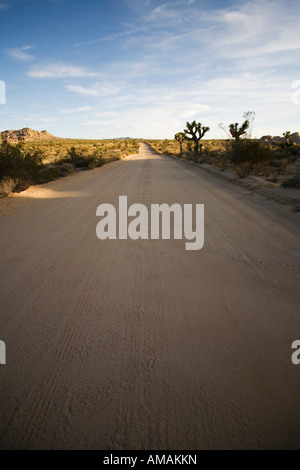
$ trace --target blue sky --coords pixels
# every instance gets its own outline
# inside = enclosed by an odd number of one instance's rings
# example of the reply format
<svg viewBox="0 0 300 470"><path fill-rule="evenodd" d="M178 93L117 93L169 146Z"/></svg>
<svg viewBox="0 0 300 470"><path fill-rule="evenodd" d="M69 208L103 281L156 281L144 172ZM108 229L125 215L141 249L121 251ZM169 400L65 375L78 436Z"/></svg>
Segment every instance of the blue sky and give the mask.
<svg viewBox="0 0 300 470"><path fill-rule="evenodd" d="M250 110L256 112L254 135L258 137L265 134L279 135L287 130L300 132L300 34L300 0L254 0L250 1L188 0L0 0L0 79L6 83L6 104L0 104L0 130L30 127L39 130L45 129L57 136L80 138L110 138L124 136L151 138L171 138L185 127L186 121L198 120L211 128L206 138L222 138L226 135L218 127L219 123L229 124L242 121L243 113Z"/></svg>

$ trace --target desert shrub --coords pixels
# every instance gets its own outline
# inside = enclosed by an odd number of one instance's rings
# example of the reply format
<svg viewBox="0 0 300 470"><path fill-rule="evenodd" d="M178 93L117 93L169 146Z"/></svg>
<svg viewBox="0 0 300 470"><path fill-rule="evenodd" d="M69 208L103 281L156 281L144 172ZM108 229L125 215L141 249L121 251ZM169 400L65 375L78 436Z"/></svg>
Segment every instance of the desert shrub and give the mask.
<svg viewBox="0 0 300 470"><path fill-rule="evenodd" d="M274 168L279 171L281 170L282 166L282 162L284 161L278 158L274 158L269 161L269 166Z"/></svg>
<svg viewBox="0 0 300 470"><path fill-rule="evenodd" d="M86 158L86 167L90 169L93 169L97 167L100 167L106 163L107 163L113 160L103 158L103 157L95 155L94 155Z"/></svg>
<svg viewBox="0 0 300 470"><path fill-rule="evenodd" d="M86 157L79 158L75 164L76 167L79 168L95 168L96 164L96 157L92 156L94 155L90 155Z"/></svg>
<svg viewBox="0 0 300 470"><path fill-rule="evenodd" d="M120 160L120 156L118 155L110 155L109 159L108 157L108 162L111 162L115 161ZM103 160L102 158L103 163L102 164L106 163L105 162L104 158ZM100 164L99 166L101 166Z"/></svg>
<svg viewBox="0 0 300 470"><path fill-rule="evenodd" d="M289 155L294 156L296 156L300 154L300 144L291 144L291 145L286 147L286 151Z"/></svg>
<svg viewBox="0 0 300 470"><path fill-rule="evenodd" d="M282 182L282 187L287 188L291 188L300 189L300 177L299 175L295 175Z"/></svg>
<svg viewBox="0 0 300 470"><path fill-rule="evenodd" d="M64 174L65 175L72 174L74 172L75 168L73 164L69 163L59 163L59 167L60 166L62 171Z"/></svg>
<svg viewBox="0 0 300 470"><path fill-rule="evenodd" d="M74 146L70 148L70 149L68 152L68 156L66 160L65 159L65 163L71 163L77 168L79 168L87 166L85 160L84 156L82 151L77 149Z"/></svg>
<svg viewBox="0 0 300 470"><path fill-rule="evenodd" d="M32 183L33 182L32 179L28 179L25 177L21 177L23 178L17 178L16 180L15 189L14 187L14 192L20 192L26 190Z"/></svg>
<svg viewBox="0 0 300 470"><path fill-rule="evenodd" d="M96 159L97 165L95 166L99 167L103 166L106 162L105 158L101 157L103 156L100 156L96 157Z"/></svg>
<svg viewBox="0 0 300 470"><path fill-rule="evenodd" d="M224 171L228 166L228 158L224 156L220 155L218 156L212 157L210 158L210 162L211 162L216 166L222 171Z"/></svg>
<svg viewBox="0 0 300 470"><path fill-rule="evenodd" d="M187 151L183 151L185 152L182 152L181 157L184 159L188 160L192 160L194 157L194 152Z"/></svg>
<svg viewBox="0 0 300 470"><path fill-rule="evenodd" d="M59 178L64 175L63 174L61 166L55 165L50 165L46 167L40 170L40 171L37 183L44 183L49 182L55 179Z"/></svg>
<svg viewBox="0 0 300 470"><path fill-rule="evenodd" d="M109 153L106 155L101 153L98 149L92 154L84 154L84 150L79 150L72 146L68 153L68 157L62 160L65 164L72 164L75 168L82 169L92 169L98 167L100 167L107 162L115 160L120 158L120 156Z"/></svg>
<svg viewBox="0 0 300 470"><path fill-rule="evenodd" d="M280 167L280 171L284 170L289 164L289 162L290 164L289 159L285 158L281 160L280 163L281 163Z"/></svg>
<svg viewBox="0 0 300 470"><path fill-rule="evenodd" d="M6 176L0 181L0 196L6 196L13 192L15 188L16 184L16 182L13 178Z"/></svg>
<svg viewBox="0 0 300 470"><path fill-rule="evenodd" d="M71 148L68 152L68 156L61 160L62 163L69 164L73 165L76 168L84 168L88 167L89 162L90 163L80 150L76 149L75 147L71 147Z"/></svg>
<svg viewBox="0 0 300 470"><path fill-rule="evenodd" d="M21 180L34 180L37 176L42 165L42 153L38 150L25 150L22 144L13 145L4 140L0 147L0 178L9 177Z"/></svg>
<svg viewBox="0 0 300 470"><path fill-rule="evenodd" d="M36 181L38 183L45 183L73 173L75 169L74 165L70 163L60 162L55 162L57 163L45 165L40 171Z"/></svg>
<svg viewBox="0 0 300 470"><path fill-rule="evenodd" d="M256 163L270 159L273 157L273 154L269 147L264 146L259 142L255 140L244 139L237 141L232 141L231 144L232 145L231 150L231 159L233 163L237 163L246 162Z"/></svg>
<svg viewBox="0 0 300 470"><path fill-rule="evenodd" d="M265 177L278 175L280 173L280 169L281 167L277 165L272 167L271 162L273 161L269 160L271 161L263 161L253 165L251 173L252 173L259 176L263 176Z"/></svg>
<svg viewBox="0 0 300 470"><path fill-rule="evenodd" d="M236 172L240 178L243 178L248 177L251 171L251 164L248 162L244 162L236 165L235 165L234 169L235 167Z"/></svg>

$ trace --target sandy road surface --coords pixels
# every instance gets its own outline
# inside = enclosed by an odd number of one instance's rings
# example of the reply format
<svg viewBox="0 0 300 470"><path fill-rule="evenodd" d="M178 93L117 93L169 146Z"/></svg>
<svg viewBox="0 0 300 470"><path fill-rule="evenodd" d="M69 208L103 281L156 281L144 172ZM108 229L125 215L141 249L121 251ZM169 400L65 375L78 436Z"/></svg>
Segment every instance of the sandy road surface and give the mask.
<svg viewBox="0 0 300 470"><path fill-rule="evenodd" d="M38 193L43 199L35 199L0 219L1 253L1 298L0 339L6 342L8 364L0 366L0 448L5 449L149 449L300 448L300 367L291 363L291 343L300 337L299 288L299 235L250 203L246 192L200 169L170 158L157 156L143 144L140 154L98 169L48 184ZM119 195L127 195L129 203L205 203L205 245L201 251L185 251L183 240L115 240L100 241L96 236L96 207L103 202L117 204Z"/></svg>

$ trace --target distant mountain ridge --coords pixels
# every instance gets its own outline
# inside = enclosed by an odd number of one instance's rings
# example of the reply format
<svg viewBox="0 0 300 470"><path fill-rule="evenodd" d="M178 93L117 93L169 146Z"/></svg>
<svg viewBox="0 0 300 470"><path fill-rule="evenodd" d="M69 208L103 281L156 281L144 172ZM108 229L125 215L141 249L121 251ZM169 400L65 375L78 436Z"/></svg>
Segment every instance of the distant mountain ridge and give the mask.
<svg viewBox="0 0 300 470"><path fill-rule="evenodd" d="M51 134L47 131L45 130L39 131L31 129L32 128L25 127L25 128L18 130L6 130L1 132L1 136L2 140L6 139L11 142L19 142L39 140L47 140L56 139L56 137Z"/></svg>

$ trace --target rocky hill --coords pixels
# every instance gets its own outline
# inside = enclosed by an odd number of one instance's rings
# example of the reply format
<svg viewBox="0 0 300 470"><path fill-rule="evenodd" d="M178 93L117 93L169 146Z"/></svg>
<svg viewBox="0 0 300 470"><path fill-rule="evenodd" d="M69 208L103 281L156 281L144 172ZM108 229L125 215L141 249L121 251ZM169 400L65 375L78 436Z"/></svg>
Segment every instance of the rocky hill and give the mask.
<svg viewBox="0 0 300 470"><path fill-rule="evenodd" d="M259 140L260 142L266 144L274 144L277 142L284 143L285 141L285 137L281 136L274 136L266 135L260 138ZM289 139L291 143L300 144L300 133L296 132L295 132L290 135L290 139Z"/></svg>
<svg viewBox="0 0 300 470"><path fill-rule="evenodd" d="M11 142L18 143L16 142L33 141L48 140L55 139L57 138L45 130L39 131L34 130L28 127L18 130L5 130L0 133L2 140L6 139Z"/></svg>

